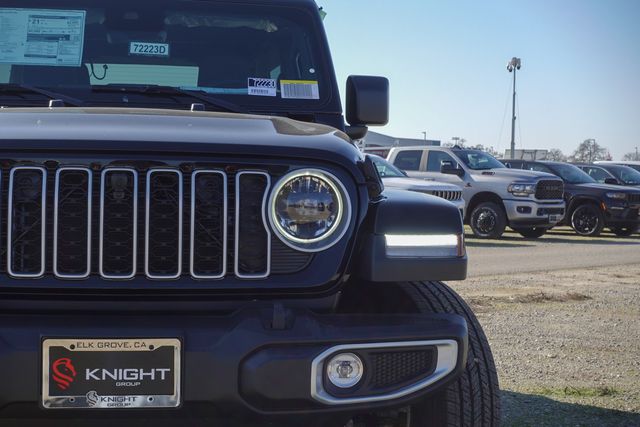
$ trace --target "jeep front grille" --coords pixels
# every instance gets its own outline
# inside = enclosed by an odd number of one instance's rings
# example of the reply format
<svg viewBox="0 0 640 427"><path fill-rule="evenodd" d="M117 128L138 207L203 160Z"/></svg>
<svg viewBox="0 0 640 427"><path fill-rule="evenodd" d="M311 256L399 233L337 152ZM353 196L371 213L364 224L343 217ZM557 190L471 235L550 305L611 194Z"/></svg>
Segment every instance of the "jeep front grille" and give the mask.
<svg viewBox="0 0 640 427"><path fill-rule="evenodd" d="M0 201L6 210L6 273L13 278L37 278L50 274L60 279L86 279L93 275L108 280L129 280L138 276L153 280L171 280L185 277L197 280L216 280L232 275L240 279L262 279L274 274L286 274L298 272L309 264L311 255L292 250L273 237L263 217L272 180L269 172L248 170L237 172L213 168L125 167L25 165L4 169L0 181L7 186Z"/></svg>
<svg viewBox="0 0 640 427"><path fill-rule="evenodd" d="M563 199L564 189L564 183L560 180L542 180L537 183L536 189L535 198L539 200L559 200Z"/></svg>
<svg viewBox="0 0 640 427"><path fill-rule="evenodd" d="M434 196L442 198L446 200L453 201L457 201L462 199L462 192L460 191L445 191L437 190L435 191L431 191L427 194L435 195Z"/></svg>

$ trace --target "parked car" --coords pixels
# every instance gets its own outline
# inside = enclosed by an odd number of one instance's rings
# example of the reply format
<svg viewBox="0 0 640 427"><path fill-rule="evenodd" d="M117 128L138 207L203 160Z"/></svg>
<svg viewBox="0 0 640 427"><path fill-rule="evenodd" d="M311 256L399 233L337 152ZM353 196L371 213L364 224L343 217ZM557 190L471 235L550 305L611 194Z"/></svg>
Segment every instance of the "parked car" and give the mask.
<svg viewBox="0 0 640 427"><path fill-rule="evenodd" d="M440 147L396 147L389 152L388 161L407 173L410 177L422 179L434 179L454 184L462 189L467 208L465 220L471 227L475 236L482 238L500 238L507 225L527 238L538 238L564 218L565 208L563 197L563 182L553 175L539 172L509 170L492 156L482 151Z"/></svg>
<svg viewBox="0 0 640 427"><path fill-rule="evenodd" d="M595 164L599 164L605 165L607 164L622 165L630 167L640 172L640 161L596 161Z"/></svg>
<svg viewBox="0 0 640 427"><path fill-rule="evenodd" d="M462 194L462 190L455 185L431 180L417 179L408 177L407 173L397 168L383 158L375 155L370 155L376 167L386 188L391 188L412 191L442 198L451 202L459 209L462 218L465 218L465 203Z"/></svg>
<svg viewBox="0 0 640 427"><path fill-rule="evenodd" d="M590 176L595 180L600 183L615 185L631 186L640 187L640 172L630 167L624 165L610 164L606 163L602 164L574 164Z"/></svg>
<svg viewBox="0 0 640 427"><path fill-rule="evenodd" d="M640 224L640 190L632 188L599 183L576 166L568 163L545 161L505 160L504 163L514 169L524 169L552 173L563 179L565 186L565 197L567 204L567 214L565 223L573 228L578 234L586 236L598 236L606 226L619 236L627 236L633 234Z"/></svg>
<svg viewBox="0 0 640 427"><path fill-rule="evenodd" d="M443 199L384 187L372 161L355 146L370 126L388 122L389 82L383 77L352 76L347 79L346 122L320 10L314 0L226 1L3 0L0 9L0 162L2 249L0 268L0 426L96 425L111 420L114 425L310 426L453 425L496 426L500 423L498 378L487 339L468 305L441 280L463 280L467 270L464 230L457 208Z"/></svg>

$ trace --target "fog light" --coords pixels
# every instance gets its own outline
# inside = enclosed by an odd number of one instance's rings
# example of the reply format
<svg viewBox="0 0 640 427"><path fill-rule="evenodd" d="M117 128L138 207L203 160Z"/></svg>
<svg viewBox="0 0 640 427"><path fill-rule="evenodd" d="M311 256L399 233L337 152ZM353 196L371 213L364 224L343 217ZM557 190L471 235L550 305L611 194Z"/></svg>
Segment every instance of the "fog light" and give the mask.
<svg viewBox="0 0 640 427"><path fill-rule="evenodd" d="M364 370L364 366L361 359L353 353L341 353L330 359L326 366L326 371L328 379L334 386L345 389L353 387L359 383L363 376Z"/></svg>

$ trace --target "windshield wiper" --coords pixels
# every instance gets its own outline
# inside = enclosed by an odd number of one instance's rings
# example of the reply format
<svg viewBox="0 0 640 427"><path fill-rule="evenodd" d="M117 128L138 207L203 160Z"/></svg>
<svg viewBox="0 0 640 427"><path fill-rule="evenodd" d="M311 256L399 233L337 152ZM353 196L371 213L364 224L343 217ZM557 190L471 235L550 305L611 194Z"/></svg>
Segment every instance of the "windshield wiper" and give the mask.
<svg viewBox="0 0 640 427"><path fill-rule="evenodd" d="M182 89L170 86L152 85L108 84L109 85L92 86L92 92L113 93L130 93L139 94L145 96L149 96L188 97L200 101L207 106L212 107L216 110L237 113L247 113L243 108L233 103L211 97L200 91Z"/></svg>
<svg viewBox="0 0 640 427"><path fill-rule="evenodd" d="M61 100L67 105L78 107L85 105L83 101L66 95L35 87L29 85L6 83L4 84L0 84L0 93L30 94L35 94L43 96L51 100Z"/></svg>

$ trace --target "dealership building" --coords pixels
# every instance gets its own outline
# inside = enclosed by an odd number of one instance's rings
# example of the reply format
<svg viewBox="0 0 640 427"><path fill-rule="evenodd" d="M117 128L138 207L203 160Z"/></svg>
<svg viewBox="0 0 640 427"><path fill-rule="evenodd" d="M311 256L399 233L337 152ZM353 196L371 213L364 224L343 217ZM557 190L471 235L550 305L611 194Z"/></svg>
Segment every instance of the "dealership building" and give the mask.
<svg viewBox="0 0 640 427"><path fill-rule="evenodd" d="M442 141L436 140L405 138L401 138L390 136L375 132L369 131L364 139L359 142L360 148L366 152L379 155L385 157L390 149L395 147L418 146L440 146Z"/></svg>

